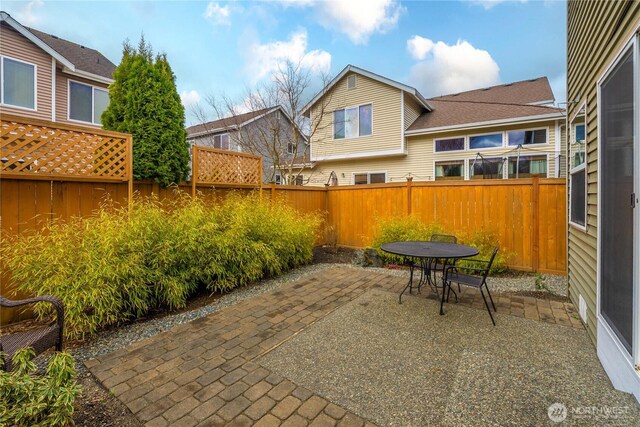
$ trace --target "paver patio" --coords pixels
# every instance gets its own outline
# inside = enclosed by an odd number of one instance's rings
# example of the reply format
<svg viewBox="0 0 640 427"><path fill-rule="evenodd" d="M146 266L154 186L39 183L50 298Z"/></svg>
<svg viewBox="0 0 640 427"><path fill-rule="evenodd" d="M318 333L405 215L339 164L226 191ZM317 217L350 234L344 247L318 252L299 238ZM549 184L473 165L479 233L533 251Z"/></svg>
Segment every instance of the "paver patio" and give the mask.
<svg viewBox="0 0 640 427"><path fill-rule="evenodd" d="M458 304L446 304L446 316L437 316L437 301L427 298L429 290L398 305L397 296L406 278L346 267L335 267L242 302L86 363L91 372L141 420L150 426L235 425L402 425L439 424L443 425L509 423L529 426L547 422L547 406L561 399L569 407L625 407L623 417L612 420L624 425L640 420L638 406L630 396L613 390L598 362L594 350L571 305L525 297L498 297L498 327L492 327L482 300L472 291L464 291ZM570 423L594 424L594 418L573 418Z"/></svg>

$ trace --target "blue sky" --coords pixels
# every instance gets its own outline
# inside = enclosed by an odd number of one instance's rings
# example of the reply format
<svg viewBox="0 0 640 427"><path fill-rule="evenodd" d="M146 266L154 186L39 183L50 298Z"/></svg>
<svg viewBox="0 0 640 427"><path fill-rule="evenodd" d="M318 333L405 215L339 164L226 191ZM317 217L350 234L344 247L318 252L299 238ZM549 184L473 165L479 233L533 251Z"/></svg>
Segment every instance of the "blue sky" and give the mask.
<svg viewBox="0 0 640 427"><path fill-rule="evenodd" d="M224 94L241 102L246 90L268 79L270 72L286 59L299 61L314 74L324 72L334 75L349 63L417 87L426 97L548 75L558 101L565 101L566 51L566 4L562 1L493 0L441 1L355 0L342 2L309 0L250 1L147 1L79 2L38 0L15 2L4 0L1 8L23 24L99 50L115 63L120 61L123 40L137 42L142 32L156 51L166 52L177 79L177 85L187 109L199 100L203 105L207 96ZM196 119L188 112L187 123L193 123Z"/></svg>

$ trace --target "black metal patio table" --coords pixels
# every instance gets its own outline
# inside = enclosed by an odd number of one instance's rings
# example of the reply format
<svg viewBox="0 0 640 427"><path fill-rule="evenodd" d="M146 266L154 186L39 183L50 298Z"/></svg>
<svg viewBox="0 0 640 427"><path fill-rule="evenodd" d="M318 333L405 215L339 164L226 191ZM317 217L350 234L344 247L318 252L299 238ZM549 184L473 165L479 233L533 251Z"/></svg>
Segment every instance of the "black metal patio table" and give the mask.
<svg viewBox="0 0 640 427"><path fill-rule="evenodd" d="M380 248L388 253L422 261L428 265L429 260L441 260L445 269L449 261L479 255L479 250L473 247L454 243L442 242L418 241L404 241L384 244ZM415 265L413 261L409 262L410 272L410 276L409 281L399 296L399 302L402 303L402 296L407 289L413 290L413 276ZM440 310L440 315L444 314L443 307L445 296L446 285L443 274L442 292ZM429 273L424 273L420 280L420 285L422 282L422 277L427 277L427 282L430 282Z"/></svg>

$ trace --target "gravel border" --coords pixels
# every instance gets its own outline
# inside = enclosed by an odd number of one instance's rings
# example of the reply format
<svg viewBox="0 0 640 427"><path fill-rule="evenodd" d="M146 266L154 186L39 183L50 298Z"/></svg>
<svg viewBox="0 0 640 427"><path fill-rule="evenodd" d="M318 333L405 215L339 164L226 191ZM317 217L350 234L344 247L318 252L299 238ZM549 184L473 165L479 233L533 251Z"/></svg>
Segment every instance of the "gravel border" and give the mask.
<svg viewBox="0 0 640 427"><path fill-rule="evenodd" d="M409 272L406 268L393 269L374 267L363 267L351 264L319 263L297 268L275 278L263 280L244 287L235 289L209 304L192 310L151 319L118 327L97 333L86 342L77 347L67 349L75 357L78 376L85 376L90 375L83 362L90 359L103 355L166 331L176 326L208 315L239 302L276 289L287 284L330 268L350 268L360 270L374 271L383 274L409 278ZM523 273L522 276L508 277L490 277L489 282L491 289L498 292L539 291L535 286L536 276L531 274ZM566 296L567 292L567 281L566 276L545 275L545 282L550 292L557 295ZM48 352L36 359L38 366L43 366L49 358Z"/></svg>

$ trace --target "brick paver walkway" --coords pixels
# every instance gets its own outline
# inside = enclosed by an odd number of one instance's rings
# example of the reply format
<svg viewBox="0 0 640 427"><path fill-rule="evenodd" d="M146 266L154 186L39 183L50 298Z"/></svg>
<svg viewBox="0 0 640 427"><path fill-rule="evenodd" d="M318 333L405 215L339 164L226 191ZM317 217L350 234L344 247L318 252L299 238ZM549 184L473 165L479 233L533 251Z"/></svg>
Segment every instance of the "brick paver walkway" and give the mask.
<svg viewBox="0 0 640 427"><path fill-rule="evenodd" d="M406 283L404 278L363 270L339 267L329 269L214 313L86 363L91 372L141 420L149 426L241 425L282 426L328 425L351 426L373 425L365 420L255 363L255 359L287 340L318 320L371 288L383 288L398 293ZM498 312L567 326L582 327L571 304L524 297L497 296ZM486 310L478 293L471 290L463 290L459 304ZM430 292L423 288L421 296L429 296Z"/></svg>

